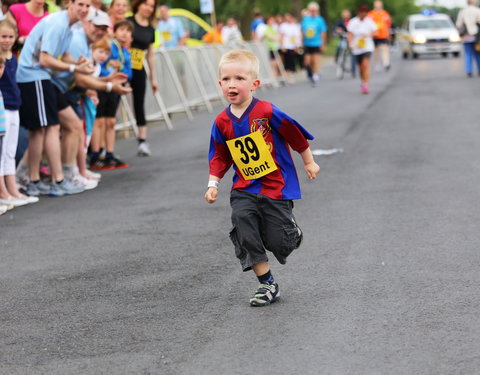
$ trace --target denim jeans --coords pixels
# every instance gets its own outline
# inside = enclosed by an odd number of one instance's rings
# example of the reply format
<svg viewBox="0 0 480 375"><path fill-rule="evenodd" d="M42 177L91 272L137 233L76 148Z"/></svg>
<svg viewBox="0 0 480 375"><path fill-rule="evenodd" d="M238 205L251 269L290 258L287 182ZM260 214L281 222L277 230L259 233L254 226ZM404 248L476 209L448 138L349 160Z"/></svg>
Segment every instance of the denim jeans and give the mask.
<svg viewBox="0 0 480 375"><path fill-rule="evenodd" d="M475 51L475 43L473 42L465 42L464 45L465 70L467 74L472 74L473 72L473 60L477 61L476 62L477 67L477 71L480 75L480 52Z"/></svg>

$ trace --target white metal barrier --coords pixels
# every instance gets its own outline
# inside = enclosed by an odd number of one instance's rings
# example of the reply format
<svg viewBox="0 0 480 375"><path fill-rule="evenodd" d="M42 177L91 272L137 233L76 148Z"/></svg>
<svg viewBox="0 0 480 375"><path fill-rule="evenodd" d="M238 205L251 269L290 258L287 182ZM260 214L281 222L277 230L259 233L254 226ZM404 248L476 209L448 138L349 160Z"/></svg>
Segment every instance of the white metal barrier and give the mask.
<svg viewBox="0 0 480 375"><path fill-rule="evenodd" d="M148 86L145 101L146 120L151 121L164 120L168 129L174 129L169 115L176 113L185 113L189 119L193 120L193 110L204 106L209 112L213 111L212 102L219 101L226 105L227 103L218 84L218 63L222 55L233 48L225 45L205 45L197 47L187 47L159 50L155 52L155 62L156 76L158 83L158 91L155 95ZM276 53L275 57L281 73L280 77L276 77L270 65L270 56L266 44L261 42L246 42L237 46L251 51L258 57L260 64L260 79L263 85L278 87L280 83L286 81L282 62ZM122 97L117 115L117 122L116 129L132 129L136 134L137 130L132 104L131 95ZM148 64L144 63L146 69L148 74Z"/></svg>

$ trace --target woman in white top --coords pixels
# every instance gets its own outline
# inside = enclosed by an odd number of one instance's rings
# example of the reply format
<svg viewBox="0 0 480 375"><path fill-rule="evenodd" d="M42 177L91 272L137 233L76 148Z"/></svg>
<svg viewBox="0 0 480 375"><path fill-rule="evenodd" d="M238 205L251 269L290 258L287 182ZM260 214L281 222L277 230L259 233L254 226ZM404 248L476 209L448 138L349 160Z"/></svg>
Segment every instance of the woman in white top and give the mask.
<svg viewBox="0 0 480 375"><path fill-rule="evenodd" d="M478 25L480 21L480 8L477 7L477 0L468 0L468 6L461 10L458 15L456 23L457 28L461 31L464 47L465 69L468 77L472 77L473 73L473 60L475 59L477 66L477 71L480 76L480 51L475 50L475 37L479 30Z"/></svg>
<svg viewBox="0 0 480 375"><path fill-rule="evenodd" d="M369 93L370 66L370 61L372 53L374 50L373 34L377 29L377 27L373 20L367 17L368 9L367 5L360 5L358 9L357 17L352 18L347 27L348 33L348 39L349 45L356 59L359 66L359 69L361 81L361 91L364 95Z"/></svg>

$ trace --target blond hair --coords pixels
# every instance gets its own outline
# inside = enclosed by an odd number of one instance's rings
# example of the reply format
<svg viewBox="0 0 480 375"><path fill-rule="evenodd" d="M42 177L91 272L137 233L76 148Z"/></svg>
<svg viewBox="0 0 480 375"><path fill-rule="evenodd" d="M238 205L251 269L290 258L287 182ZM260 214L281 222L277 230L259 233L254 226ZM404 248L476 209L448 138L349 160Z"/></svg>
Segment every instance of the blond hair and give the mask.
<svg viewBox="0 0 480 375"><path fill-rule="evenodd" d="M111 51L111 45L110 40L106 37L105 37L101 39L92 44L92 51L98 49L103 49L107 51Z"/></svg>
<svg viewBox="0 0 480 375"><path fill-rule="evenodd" d="M258 79L260 67L259 66L259 61L255 54L247 50L238 49L234 50L228 52L221 57L218 67L219 71L223 65L227 63L238 62L245 62L250 64L250 73L253 79Z"/></svg>

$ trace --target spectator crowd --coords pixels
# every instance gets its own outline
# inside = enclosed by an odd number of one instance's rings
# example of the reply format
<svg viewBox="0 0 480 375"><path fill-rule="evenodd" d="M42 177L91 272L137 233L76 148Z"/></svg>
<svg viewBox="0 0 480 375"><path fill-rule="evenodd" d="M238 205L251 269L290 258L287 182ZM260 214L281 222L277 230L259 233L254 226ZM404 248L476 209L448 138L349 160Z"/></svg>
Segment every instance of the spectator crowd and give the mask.
<svg viewBox="0 0 480 375"><path fill-rule="evenodd" d="M47 0L31 0L21 3L3 0L0 21L0 93L0 184L0 215L12 208L37 202L42 194L55 197L79 193L96 188L100 182L102 171L129 167L115 153L116 134L115 130L117 109L123 94L132 93L134 114L138 128L137 141L137 156L151 156L144 105L147 90L158 91L155 67L155 49L186 46L188 32L179 20L169 16L169 6L157 4L155 0L111 0L107 7L103 0L70 0L63 10ZM325 48L327 25L321 16L318 3L312 1L303 12L300 20L290 13L265 16L256 11L248 36L242 35L237 19L230 17L224 23L221 19L203 37L203 42L209 44L221 43L236 48L245 38L264 42L269 50L272 70L277 76L284 69L287 83L294 83L294 72L304 68L313 87L318 83L322 52Z"/></svg>

